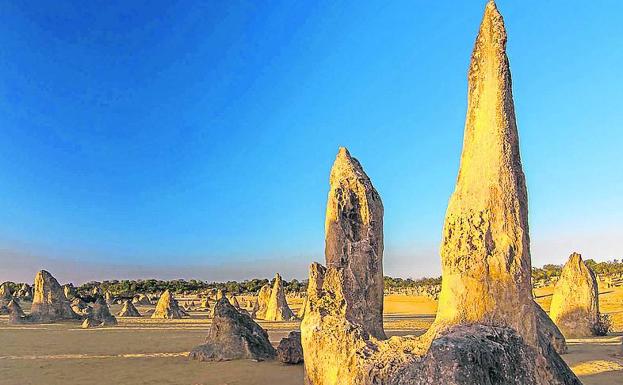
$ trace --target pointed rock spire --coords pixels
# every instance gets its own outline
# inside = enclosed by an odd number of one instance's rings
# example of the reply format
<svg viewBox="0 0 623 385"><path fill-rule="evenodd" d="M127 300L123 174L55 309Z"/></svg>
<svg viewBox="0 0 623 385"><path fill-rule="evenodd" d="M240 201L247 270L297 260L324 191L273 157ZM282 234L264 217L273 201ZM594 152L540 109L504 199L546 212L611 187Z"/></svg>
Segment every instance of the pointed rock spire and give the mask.
<svg viewBox="0 0 623 385"><path fill-rule="evenodd" d="M168 289L161 295L159 299L154 312L150 318L171 319L179 319L183 317L183 313L179 306L177 300L173 296Z"/></svg>
<svg viewBox="0 0 623 385"><path fill-rule="evenodd" d="M342 269L344 284L344 295L347 303L346 316L350 321L362 325L369 333L378 338L385 338L383 327L383 305L384 283L382 259L383 255L383 219L384 209L380 196L358 161L352 157L346 148L341 147L331 170L325 225L325 255L327 267L334 267Z"/></svg>
<svg viewBox="0 0 623 385"><path fill-rule="evenodd" d="M141 315L134 305L133 304L131 300L125 300L122 310L116 314L121 317L141 317Z"/></svg>
<svg viewBox="0 0 623 385"><path fill-rule="evenodd" d="M597 279L594 273L584 262L580 254L572 253L562 270L561 275L555 286L550 307L550 314L551 318L561 331L565 337L570 338L595 335L595 328L599 319L599 307Z"/></svg>
<svg viewBox="0 0 623 385"><path fill-rule="evenodd" d="M472 323L514 327L532 346L537 344L536 314L531 297L531 265L528 224L528 205L525 179L521 164L518 134L513 103L511 75L506 50L507 37L503 19L493 2L487 4L472 55L468 76L468 104L460 168L454 192L451 197L447 209L441 249L443 279L436 322L437 326Z"/></svg>
<svg viewBox="0 0 623 385"><path fill-rule="evenodd" d="M264 320L275 321L291 320L295 317L287 302L281 276L277 273L275 277L275 281L271 291L271 295L267 307L266 314Z"/></svg>

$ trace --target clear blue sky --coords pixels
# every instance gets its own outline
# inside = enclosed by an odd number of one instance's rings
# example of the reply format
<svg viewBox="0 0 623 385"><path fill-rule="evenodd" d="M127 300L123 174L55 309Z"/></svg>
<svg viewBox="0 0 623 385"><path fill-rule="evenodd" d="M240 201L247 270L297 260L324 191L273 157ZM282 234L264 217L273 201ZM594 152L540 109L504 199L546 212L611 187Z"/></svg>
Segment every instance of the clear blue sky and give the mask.
<svg viewBox="0 0 623 385"><path fill-rule="evenodd" d="M445 209L457 175L466 106L466 74L470 55L485 4L485 0L454 2L417 1L299 2L214 1L201 5L196 2L113 1L109 2L5 1L0 6L0 250L0 279L29 280L40 267L69 280L120 278L147 276L219 279L270 276L278 269L287 277L305 278L308 263L323 259L324 217L329 171L339 146L345 146L360 160L381 195L385 206L386 274L416 277L440 273L438 251ZM533 264L561 263L573 249L597 259L620 257L623 234L623 97L623 3L619 1L497 1L505 17L523 162L528 181Z"/></svg>

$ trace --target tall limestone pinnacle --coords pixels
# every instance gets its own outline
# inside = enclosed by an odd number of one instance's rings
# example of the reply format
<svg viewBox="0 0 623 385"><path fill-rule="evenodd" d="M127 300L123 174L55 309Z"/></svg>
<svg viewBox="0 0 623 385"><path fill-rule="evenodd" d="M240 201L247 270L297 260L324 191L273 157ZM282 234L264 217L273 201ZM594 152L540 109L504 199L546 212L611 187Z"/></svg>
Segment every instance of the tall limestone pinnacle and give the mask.
<svg viewBox="0 0 623 385"><path fill-rule="evenodd" d="M383 206L380 196L374 187L358 161L352 157L346 148L342 147L338 152L330 174L330 189L328 195L325 226L325 255L327 267L341 268L345 286L346 318L361 325L372 335L377 338L385 338L383 327L383 269L382 265L383 247Z"/></svg>
<svg viewBox="0 0 623 385"><path fill-rule="evenodd" d="M479 323L498 326L510 326L516 330L531 344L536 345L536 315L531 295L531 264L529 243L527 190L520 157L518 134L513 103L511 75L506 50L507 37L503 19L494 2L487 4L472 55L468 76L468 106L464 134L463 150L455 190L450 199L446 213L441 250L443 279L436 326L470 323Z"/></svg>

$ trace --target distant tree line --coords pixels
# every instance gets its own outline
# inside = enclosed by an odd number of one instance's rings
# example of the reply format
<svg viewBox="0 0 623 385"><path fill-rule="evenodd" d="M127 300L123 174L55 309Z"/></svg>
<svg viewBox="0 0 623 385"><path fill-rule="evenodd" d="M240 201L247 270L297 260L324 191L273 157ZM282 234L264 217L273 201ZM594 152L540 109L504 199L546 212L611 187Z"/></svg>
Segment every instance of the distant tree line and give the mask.
<svg viewBox="0 0 623 385"><path fill-rule="evenodd" d="M192 279L188 280L179 279L175 280L158 280L154 279L136 280L106 280L101 282L95 281L88 282L78 287L77 291L82 294L87 295L91 293L96 286L117 296L127 296L139 293L158 293L168 289L174 293L189 293L204 292L217 289L236 295L242 294L257 293L263 285L268 284L272 285L275 280L257 279L240 281L210 282ZM417 279L405 278L397 278L384 276L384 288L391 290L437 285L441 285L441 277L426 277ZM623 275L623 260L615 259L611 261L597 262L592 259L588 259L584 261L597 275ZM532 274L533 282L547 280L559 277L562 269L562 265L548 264L541 267L532 267ZM300 281L295 278L289 281L283 280L285 293L304 293L307 289L307 280ZM12 291L18 290L22 283L7 282Z"/></svg>

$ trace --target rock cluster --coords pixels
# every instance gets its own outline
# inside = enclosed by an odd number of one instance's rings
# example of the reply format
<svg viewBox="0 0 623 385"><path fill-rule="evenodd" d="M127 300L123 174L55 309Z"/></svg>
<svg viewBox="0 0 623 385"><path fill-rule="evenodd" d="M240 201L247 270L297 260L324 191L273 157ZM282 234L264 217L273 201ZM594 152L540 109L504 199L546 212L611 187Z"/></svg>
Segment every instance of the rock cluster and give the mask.
<svg viewBox="0 0 623 385"><path fill-rule="evenodd" d="M519 154L518 136L513 107L510 72L505 51L506 35L503 19L491 0L487 5L474 50L469 73L468 109L462 159L456 187L448 206L441 249L443 278L437 319L429 331L421 337L405 336L385 339L381 323L375 330L373 320L362 315L367 308L357 309L366 302L371 314L377 313L375 281L363 272L347 271L356 262L368 266L377 262L382 278L382 253L363 252L353 247L351 238L329 235L333 228L327 225L327 267L312 263L309 278L307 303L301 331L307 385L363 384L406 385L442 384L447 385L478 385L482 384L515 385L581 385L577 378L556 352L550 335L541 331L543 322L531 294L530 259L526 186ZM349 215L335 215L333 207L327 207L329 222L339 221L336 228L357 230L368 226L367 238L360 238L369 245L373 235L382 242L382 229L371 225L370 218L345 210ZM342 196L367 197L372 189L371 183L363 183L364 192L359 185L342 190ZM353 277L367 277L368 286L356 286ZM338 250L341 260L337 264L330 250ZM330 191L338 190L332 184Z"/></svg>
<svg viewBox="0 0 623 385"><path fill-rule="evenodd" d="M301 331L291 331L286 338L282 338L276 350L277 354L277 359L283 363L288 364L298 364L303 362L303 349L301 343Z"/></svg>
<svg viewBox="0 0 623 385"><path fill-rule="evenodd" d="M267 306L266 313L263 319L270 321L281 321L294 319L295 317L287 303L282 279L280 275L276 274L269 301Z"/></svg>
<svg viewBox="0 0 623 385"><path fill-rule="evenodd" d="M273 359L276 353L269 340L266 332L246 314L241 313L230 304L225 296L217 301L214 307L215 311L211 327L205 344L195 347L190 353L189 358L204 361L219 361L239 359L251 359L258 360Z"/></svg>
<svg viewBox="0 0 623 385"><path fill-rule="evenodd" d="M598 287L594 272L584 263L580 254L573 253L563 268L560 277L555 286L550 307L550 317L562 332L564 336L568 338L590 336L595 334L595 327L598 323L599 317Z"/></svg>
<svg viewBox="0 0 623 385"><path fill-rule="evenodd" d="M384 282L382 262L383 248L383 205L379 195L358 161L351 156L347 149L340 148L330 173L330 189L328 195L325 226L325 255L327 267L339 268L345 285L346 319L361 325L376 338L384 338L383 325L383 306Z"/></svg>
<svg viewBox="0 0 623 385"><path fill-rule="evenodd" d="M61 320L76 319L80 318L72 309L70 303L65 296L63 289L58 282L49 272L42 270L37 273L35 278L34 287L33 304L32 302L31 311L27 318L32 322L52 322Z"/></svg>
<svg viewBox="0 0 623 385"><path fill-rule="evenodd" d="M32 300L32 289L28 284L24 283L23 283L19 290L17 292L16 297L21 300L28 300L28 301Z"/></svg>
<svg viewBox="0 0 623 385"><path fill-rule="evenodd" d="M166 290L159 299L154 312L151 316L151 318L168 319L178 319L182 318L185 314L179 306L176 299L172 295L169 290Z"/></svg>
<svg viewBox="0 0 623 385"><path fill-rule="evenodd" d="M141 315L139 312L130 300L126 300L123 305L121 311L117 313L118 316L123 317L141 317Z"/></svg>
<svg viewBox="0 0 623 385"><path fill-rule="evenodd" d="M75 297L71 302L71 307L73 311L77 314L82 315L88 315L91 309L80 297Z"/></svg>

